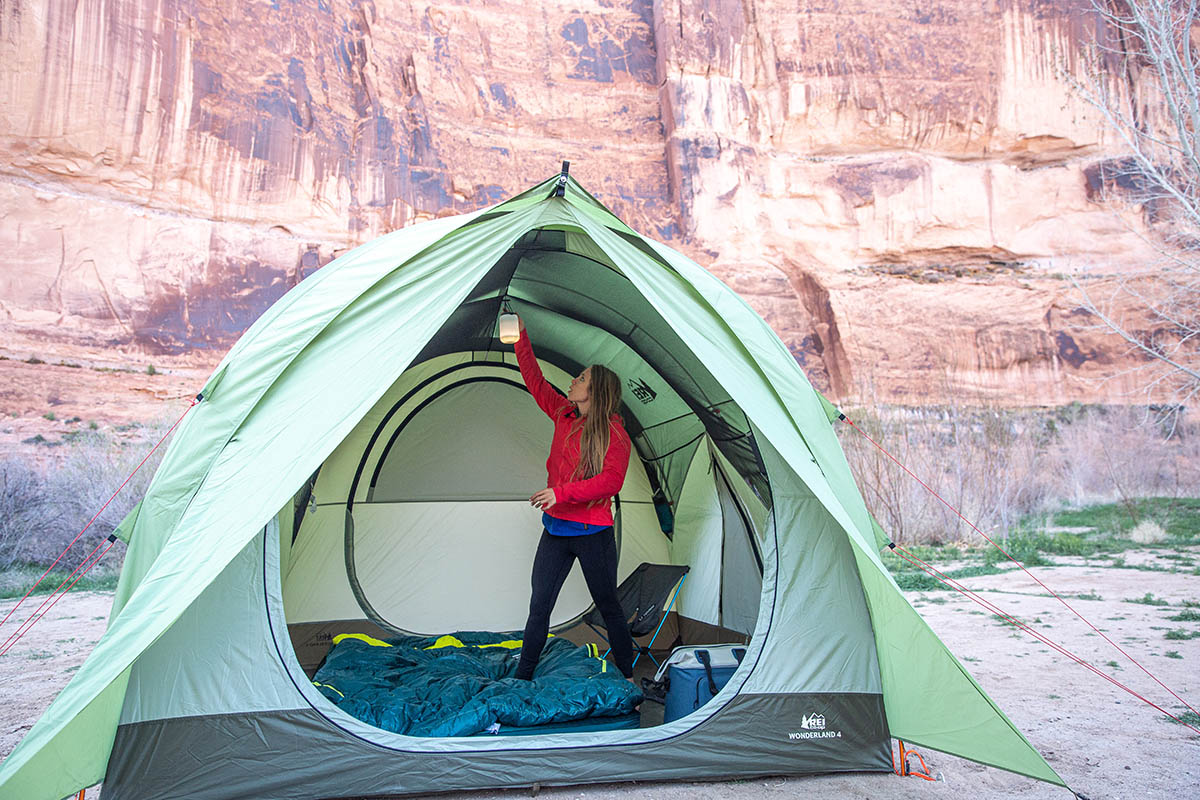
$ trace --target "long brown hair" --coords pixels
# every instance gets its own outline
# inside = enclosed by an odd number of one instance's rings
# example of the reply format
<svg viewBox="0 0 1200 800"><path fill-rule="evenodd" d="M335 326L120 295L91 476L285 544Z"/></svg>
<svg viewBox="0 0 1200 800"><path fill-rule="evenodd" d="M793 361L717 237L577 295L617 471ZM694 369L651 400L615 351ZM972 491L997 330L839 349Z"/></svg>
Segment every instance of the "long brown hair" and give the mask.
<svg viewBox="0 0 1200 800"><path fill-rule="evenodd" d="M610 418L620 407L622 389L620 379L613 371L602 365L591 365L589 382L590 412L583 420L579 462L576 471L576 478L592 478L602 471L605 457L610 443Z"/></svg>

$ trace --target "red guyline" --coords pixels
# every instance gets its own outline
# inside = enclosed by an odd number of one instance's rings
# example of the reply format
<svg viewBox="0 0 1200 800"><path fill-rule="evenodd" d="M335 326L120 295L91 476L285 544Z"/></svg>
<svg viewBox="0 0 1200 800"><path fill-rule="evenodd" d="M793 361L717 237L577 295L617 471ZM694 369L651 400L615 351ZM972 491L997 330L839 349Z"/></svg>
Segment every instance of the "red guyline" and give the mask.
<svg viewBox="0 0 1200 800"><path fill-rule="evenodd" d="M945 584L965 595L985 608L990 612L1016 627L1024 629L1039 640L1101 675L1105 678L1116 683L1115 679L1099 670L1089 663L1078 657L1040 632L1033 629L1018 618L1009 614L995 604L934 567L900 545L896 545L894 549L904 558L940 580Z"/></svg>
<svg viewBox="0 0 1200 800"><path fill-rule="evenodd" d="M1200 730L1172 714L1093 665L1065 648L1017 618L1008 614L997 606L938 570L912 553L897 545L895 549L906 560L919 566L926 572L1003 619L1010 624L1024 631L1036 639L1084 667L1179 723L1200 734Z"/></svg>
<svg viewBox="0 0 1200 800"><path fill-rule="evenodd" d="M45 616L51 609L55 603L69 592L73 587L108 551L115 543L117 539L113 539L108 542L108 546L95 559L90 565L79 574L67 589L53 597L54 599L38 619L34 621L35 623ZM5 654L19 641L22 634L19 634L15 639L2 650L0 650L0 656ZM26 630L26 632L32 627L32 623Z"/></svg>
<svg viewBox="0 0 1200 800"><path fill-rule="evenodd" d="M111 539L104 539L99 542L84 558L71 573L67 575L53 591L45 597L37 609L24 621L17 628L0 647L0 655L2 655L24 635L36 622L35 618L40 619L39 614L53 599L63 588L84 566L101 547Z"/></svg>
<svg viewBox="0 0 1200 800"><path fill-rule="evenodd" d="M4 625L20 606L26 600L67 553L73 545L77 542L146 462L150 457L182 421L184 417L201 399L198 395L180 417L146 455L146 456L84 527L59 555L38 580L0 621L0 628Z"/></svg>
<svg viewBox="0 0 1200 800"><path fill-rule="evenodd" d="M1200 714L1192 706L1086 618L1057 593L1045 584L1022 564L1014 558L997 543L963 515L953 506L849 419L842 413L841 418L877 448L952 511L963 521L1011 561L1113 647L1177 700L1194 713Z"/></svg>

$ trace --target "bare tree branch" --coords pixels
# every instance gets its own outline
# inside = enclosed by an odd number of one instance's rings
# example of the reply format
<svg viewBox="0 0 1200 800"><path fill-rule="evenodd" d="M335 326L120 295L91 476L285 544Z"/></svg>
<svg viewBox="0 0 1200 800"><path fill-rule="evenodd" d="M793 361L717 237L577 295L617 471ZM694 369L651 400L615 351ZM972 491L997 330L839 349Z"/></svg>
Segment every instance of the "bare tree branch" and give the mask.
<svg viewBox="0 0 1200 800"><path fill-rule="evenodd" d="M1200 232L1200 69L1193 39L1198 37L1199 0L1090 0L1099 24L1094 39L1084 51L1081 68L1060 65L1059 74L1079 96L1096 108L1117 136L1125 154L1097 165L1098 197L1119 207L1140 206L1150 232L1142 238L1151 244L1160 257L1137 274L1103 282L1094 278L1073 281L1086 309L1146 362L1130 371L1144 374L1141 384L1144 391L1179 406L1200 396ZM1108 297L1095 294L1104 287Z"/></svg>
<svg viewBox="0 0 1200 800"><path fill-rule="evenodd" d="M1148 345L1143 337L1137 336L1120 323L1107 315L1104 311L1094 304L1083 285L1076 280L1072 279L1074 285L1084 298L1085 304L1091 312L1101 319L1113 332L1120 336L1144 354L1162 362L1183 373L1200 387L1200 373L1186 364L1171 359L1159 348Z"/></svg>

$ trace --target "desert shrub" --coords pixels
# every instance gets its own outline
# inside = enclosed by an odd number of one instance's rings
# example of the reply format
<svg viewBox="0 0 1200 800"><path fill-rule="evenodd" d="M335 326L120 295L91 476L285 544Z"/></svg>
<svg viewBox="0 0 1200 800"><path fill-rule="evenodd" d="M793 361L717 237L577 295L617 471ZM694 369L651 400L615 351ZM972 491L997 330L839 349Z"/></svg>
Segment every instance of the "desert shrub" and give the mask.
<svg viewBox="0 0 1200 800"><path fill-rule="evenodd" d="M1001 569L995 565L985 564L965 567L946 573L948 577L956 579L968 578L1001 573L1008 570Z"/></svg>
<svg viewBox="0 0 1200 800"><path fill-rule="evenodd" d="M1038 537L1038 547L1044 552L1060 555L1075 556L1084 556L1093 554L1098 549L1095 543L1078 534L1059 532L1052 535Z"/></svg>
<svg viewBox="0 0 1200 800"><path fill-rule="evenodd" d="M854 431L842 431L842 444L870 509L896 542L941 544L979 539L964 517L990 534L1014 526L1022 515L1041 506L1042 486L1028 477L1036 471L1040 455L1039 434L1003 412L971 414L952 407L948 409L888 409L868 415L850 414L853 420L950 505L943 504L914 478ZM961 518L950 506L961 511Z"/></svg>
<svg viewBox="0 0 1200 800"><path fill-rule="evenodd" d="M907 591L926 591L943 590L948 588L934 576L921 572L904 571L894 574L893 577L900 589Z"/></svg>
<svg viewBox="0 0 1200 800"><path fill-rule="evenodd" d="M115 437L98 432L81 431L52 451L55 458L41 465L14 457L0 463L0 568L19 564L49 566L95 516L95 521L67 552L57 566L70 572L113 531L144 494L166 446L160 447L113 499L108 502L166 430L166 425L140 427L133 437ZM118 541L89 576L94 578L119 569L125 545Z"/></svg>
<svg viewBox="0 0 1200 800"><path fill-rule="evenodd" d="M1166 540L1167 536L1166 531L1156 522L1152 520L1143 520L1134 527L1130 532L1130 538L1135 542L1141 544L1157 544Z"/></svg>
<svg viewBox="0 0 1200 800"><path fill-rule="evenodd" d="M847 409L847 417L930 487L926 488L850 426L840 425L838 432L852 470L870 510L894 541L906 544L979 543L981 536L928 490L935 492L984 533L1012 552L1006 540L1022 534L1048 552L1088 556L1101 546L1089 536L1059 531L1035 538L1027 520L1040 517L1057 525L1091 527L1101 536L1123 536L1152 513L1173 538L1200 536L1200 509L1193 509L1200 491L1200 426L1178 424L1167 439L1154 417L1139 409L1072 406L1055 410L1017 410L960 406L913 408L874 406L869 409ZM1103 521L1071 519L1065 508L1108 503Z"/></svg>
<svg viewBox="0 0 1200 800"><path fill-rule="evenodd" d="M59 515L58 509L44 489L44 476L39 470L22 459L11 457L0 461L0 569L7 569L15 563L25 562L34 560L37 532L48 528L57 523Z"/></svg>
<svg viewBox="0 0 1200 800"><path fill-rule="evenodd" d="M1041 554L1040 543L1045 540L1039 537L1021 534L1008 537L1000 545L1009 556L1016 561L1026 566L1041 566L1047 563ZM985 565L992 566L1004 563L1009 563L1008 557L997 548L989 548L985 553Z"/></svg>
<svg viewBox="0 0 1200 800"><path fill-rule="evenodd" d="M1200 543L1200 497L1160 499L1154 513L1163 517L1163 526L1176 544Z"/></svg>

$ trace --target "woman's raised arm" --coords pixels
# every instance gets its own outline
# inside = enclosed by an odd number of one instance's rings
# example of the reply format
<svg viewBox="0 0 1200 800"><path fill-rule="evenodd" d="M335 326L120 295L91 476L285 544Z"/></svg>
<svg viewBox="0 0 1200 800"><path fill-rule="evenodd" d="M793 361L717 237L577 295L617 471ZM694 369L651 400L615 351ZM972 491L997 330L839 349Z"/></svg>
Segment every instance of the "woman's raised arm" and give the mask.
<svg viewBox="0 0 1200 800"><path fill-rule="evenodd" d="M519 339L515 344L515 350L520 371L526 386L543 412L553 418L560 413L568 401L546 381L535 356L527 333L522 322Z"/></svg>

